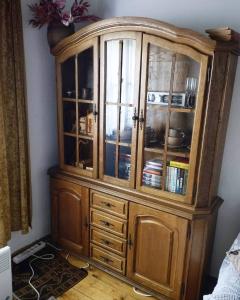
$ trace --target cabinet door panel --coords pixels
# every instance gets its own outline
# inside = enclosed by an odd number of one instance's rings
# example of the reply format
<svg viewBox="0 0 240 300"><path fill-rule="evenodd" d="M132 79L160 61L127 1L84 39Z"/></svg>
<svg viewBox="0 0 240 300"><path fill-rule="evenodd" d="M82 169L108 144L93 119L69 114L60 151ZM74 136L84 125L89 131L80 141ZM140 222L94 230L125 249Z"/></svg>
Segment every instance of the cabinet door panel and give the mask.
<svg viewBox="0 0 240 300"><path fill-rule="evenodd" d="M184 202L192 203L193 185L195 176L196 162L200 132L200 122L203 109L205 86L207 70L208 57L199 53L195 50L189 47L172 43L163 39L144 34L143 38L142 61L141 90L140 100L139 139L138 156L137 187L140 191L149 193L159 196L163 196Z"/></svg>
<svg viewBox="0 0 240 300"><path fill-rule="evenodd" d="M188 221L170 214L147 208L141 205L132 204L130 205L129 228L128 266L127 273L128 277L173 299L178 299L180 293L184 262Z"/></svg>
<svg viewBox="0 0 240 300"><path fill-rule="evenodd" d="M99 54L98 43L98 39L94 38L83 43L76 48L70 57L63 55L57 58L57 85L58 103L59 127L60 155L60 164L63 169L86 176L96 178L98 173L97 157L98 149L98 139L97 135L98 129L98 60Z"/></svg>
<svg viewBox="0 0 240 300"><path fill-rule="evenodd" d="M142 37L141 33L133 32L120 32L103 35L101 38L101 67L100 78L101 82L100 93L101 112L100 121L100 163L99 167L100 173L100 178L108 182L131 187L135 187L136 148L137 134L138 103L139 93L141 42Z"/></svg>
<svg viewBox="0 0 240 300"><path fill-rule="evenodd" d="M89 222L89 191L87 188L76 185L68 182L57 180L51 180L52 206L52 233L54 240L55 240L67 248L76 252L83 255L88 256L89 246L89 230L88 226Z"/></svg>

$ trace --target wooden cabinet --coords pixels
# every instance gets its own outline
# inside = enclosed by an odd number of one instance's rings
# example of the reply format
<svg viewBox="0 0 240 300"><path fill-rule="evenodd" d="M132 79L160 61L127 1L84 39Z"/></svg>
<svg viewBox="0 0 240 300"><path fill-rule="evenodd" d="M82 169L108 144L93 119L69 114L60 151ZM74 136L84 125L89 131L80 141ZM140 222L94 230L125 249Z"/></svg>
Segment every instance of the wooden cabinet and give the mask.
<svg viewBox="0 0 240 300"><path fill-rule="evenodd" d="M59 167L50 169L52 200L52 236L63 246L88 258L91 263L118 277L153 294L160 299L189 300L198 299L202 278L206 271L213 239L218 209L222 202L217 193L221 162L238 56L240 52L239 34L228 28L208 30L209 37L155 20L127 17L103 20L86 27L61 42L52 50L56 58L59 144L60 158Z"/></svg>
<svg viewBox="0 0 240 300"><path fill-rule="evenodd" d="M51 180L52 206L52 235L55 241L69 249L77 253L85 256L89 256L89 192L88 188L82 187L75 184L67 183L61 180Z"/></svg>
<svg viewBox="0 0 240 300"><path fill-rule="evenodd" d="M130 203L128 242L128 260L127 273L128 277L169 297L175 299L180 299L185 258L187 239L188 221L182 218L137 204Z"/></svg>

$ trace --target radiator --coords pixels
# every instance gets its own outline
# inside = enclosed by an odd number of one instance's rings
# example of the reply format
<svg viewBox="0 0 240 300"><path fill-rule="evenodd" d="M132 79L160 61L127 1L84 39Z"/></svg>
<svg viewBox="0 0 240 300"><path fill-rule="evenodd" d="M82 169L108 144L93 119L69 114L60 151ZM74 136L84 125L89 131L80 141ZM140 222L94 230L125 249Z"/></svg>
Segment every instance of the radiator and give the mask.
<svg viewBox="0 0 240 300"><path fill-rule="evenodd" d="M0 249L0 300L12 300L12 280L11 261L11 254L10 249L7 245L6 247Z"/></svg>

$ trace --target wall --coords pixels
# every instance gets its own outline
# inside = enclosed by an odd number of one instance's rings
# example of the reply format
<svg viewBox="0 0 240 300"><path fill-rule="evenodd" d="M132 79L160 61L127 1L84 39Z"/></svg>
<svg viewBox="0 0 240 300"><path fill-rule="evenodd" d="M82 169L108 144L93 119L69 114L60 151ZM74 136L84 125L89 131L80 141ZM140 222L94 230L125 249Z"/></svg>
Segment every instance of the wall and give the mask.
<svg viewBox="0 0 240 300"><path fill-rule="evenodd" d="M150 0L146 1L132 0L104 0L96 1L98 14L103 18L118 16L141 16L154 18L171 23L178 26L185 27L201 32L208 28L227 26L234 28L235 30L240 31L239 15L240 7L240 2L237 0L213 0L209 1L205 0L200 1L184 0L170 0L166 1L160 0ZM240 174L240 161L239 157L240 137L239 133L240 121L239 115L240 109L240 88L239 84L240 76L240 64L239 62L236 76L229 123L228 127L220 180L218 192L225 201L221 208L220 208L213 252L211 273L216 276L225 253L240 230L240 220L239 216L240 206L240 186L239 182Z"/></svg>
<svg viewBox="0 0 240 300"><path fill-rule="evenodd" d="M37 1L21 0L22 8L23 26L26 74L27 92L28 114L29 138L31 170L32 194L32 228L29 234L23 235L19 232L12 233L12 238L9 244L13 252L14 251L44 236L50 232L50 210L49 187L49 182L47 174L47 169L51 166L57 163L57 133L55 86L55 73L54 58L50 55L46 38L46 28L39 29L34 29L27 24L30 17L30 12L27 4Z"/></svg>
<svg viewBox="0 0 240 300"><path fill-rule="evenodd" d="M27 95L30 156L32 193L32 227L28 235L23 235L19 232L12 233L12 238L9 243L11 247L12 252L25 246L50 233L50 206L49 179L47 175L48 167L58 164L57 129L56 95L55 92L55 70L54 57L50 54L46 34L46 27L41 28L40 30L32 28L28 23L31 17L31 14L28 5L32 3L37 3L37 0L21 0L25 56ZM96 13L95 9L97 6L93 0L92 5L92 13ZM67 6L73 2L73 0L67 0Z"/></svg>

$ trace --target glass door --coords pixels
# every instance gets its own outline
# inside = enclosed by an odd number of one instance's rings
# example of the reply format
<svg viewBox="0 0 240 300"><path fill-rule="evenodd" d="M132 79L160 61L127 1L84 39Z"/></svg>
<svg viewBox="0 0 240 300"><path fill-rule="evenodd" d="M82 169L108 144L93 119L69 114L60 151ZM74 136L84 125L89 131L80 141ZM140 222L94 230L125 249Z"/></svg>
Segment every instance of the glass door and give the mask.
<svg viewBox="0 0 240 300"><path fill-rule="evenodd" d="M77 53L67 59L63 58L58 65L58 90L59 106L60 126L59 131L60 139L60 159L62 168L71 171L87 176L97 178L97 154L98 144L97 140L98 116L98 82L98 47L97 38L87 42L77 49Z"/></svg>
<svg viewBox="0 0 240 300"><path fill-rule="evenodd" d="M128 32L126 33L117 33L105 35L101 39L101 110L101 116L100 145L100 178L108 182L131 187L135 187L136 148L137 136L139 89L141 38L141 33L136 33Z"/></svg>
<svg viewBox="0 0 240 300"><path fill-rule="evenodd" d="M189 203L192 201L193 185L195 173L196 158L199 139L199 127L203 104L204 92L207 69L207 57L186 46L175 44L162 39L144 35L143 40L141 96L141 100L139 122L139 138L138 159L137 188L142 191L160 196L160 195Z"/></svg>

